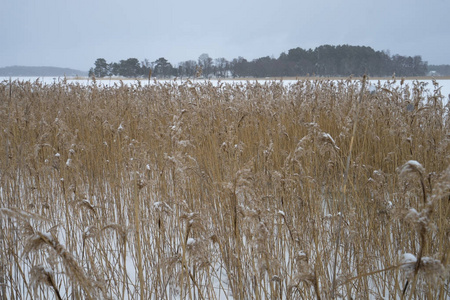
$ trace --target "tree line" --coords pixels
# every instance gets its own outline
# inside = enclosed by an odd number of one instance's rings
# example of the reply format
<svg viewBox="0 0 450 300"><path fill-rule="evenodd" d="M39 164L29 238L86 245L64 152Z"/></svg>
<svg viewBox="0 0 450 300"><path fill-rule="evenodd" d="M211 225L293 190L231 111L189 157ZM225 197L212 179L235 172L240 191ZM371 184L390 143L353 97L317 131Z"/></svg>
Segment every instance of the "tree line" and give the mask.
<svg viewBox="0 0 450 300"><path fill-rule="evenodd" d="M450 65L430 65L428 66L428 70L432 75L439 76L450 76Z"/></svg>
<svg viewBox="0 0 450 300"><path fill-rule="evenodd" d="M159 78L182 77L222 78L229 77L257 77L262 78L267 77L324 76L360 76L366 74L370 76L390 76L394 74L398 76L422 76L427 74L428 70L427 62L423 61L421 56L410 56L392 55L387 51L375 51L372 47L343 45L336 46L328 45L323 45L313 49L294 48L280 54L278 58L268 56L255 59L250 61L242 57L235 58L231 60L220 58L213 59L207 54L201 54L197 60L187 60L174 65L163 57L151 62L147 58L143 61L133 58L109 63L103 58L98 58L89 72L89 76L102 77L112 76L135 77L145 77L150 76Z"/></svg>

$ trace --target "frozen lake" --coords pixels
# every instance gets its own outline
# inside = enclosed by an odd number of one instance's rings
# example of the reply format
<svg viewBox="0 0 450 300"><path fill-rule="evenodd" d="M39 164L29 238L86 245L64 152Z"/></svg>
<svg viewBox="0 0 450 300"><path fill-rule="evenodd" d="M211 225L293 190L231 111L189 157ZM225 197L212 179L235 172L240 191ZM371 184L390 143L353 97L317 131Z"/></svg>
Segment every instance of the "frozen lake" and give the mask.
<svg viewBox="0 0 450 300"><path fill-rule="evenodd" d="M231 83L229 84L237 83L244 83L248 82L252 83L257 82L261 83L268 82L282 82L287 85L293 84L299 80L289 79L284 80L276 79L245 79L247 80L239 79L238 80L230 79L221 80L215 79L208 80L206 79L196 79L194 80L190 80L198 83L206 82L210 82L214 85L216 85L220 82ZM146 85L150 83L145 79L125 79L110 78L106 79L101 79L96 81L97 86L107 87L124 84L137 84ZM62 82L65 78L61 77L12 77L11 80L26 81L34 82L37 80L45 84L53 84ZM441 92L444 97L444 102L447 103L450 98L450 79L436 79L436 80L441 88ZM427 93L431 95L433 93L434 87L431 79L404 79L404 84L412 87L414 82L418 81L426 84ZM67 83L73 83L83 85L90 85L94 83L91 78L66 78ZM151 79L150 84L171 82L182 83L187 81L189 79L175 80L166 79L157 80ZM382 85L388 81L393 82L393 79L373 79L375 80L370 80L371 86L375 86L379 83ZM10 78L8 77L0 77L0 82L9 82ZM401 78L396 78L395 85L400 85ZM311 78L310 80L327 80L327 78ZM342 78L344 81L346 78Z"/></svg>

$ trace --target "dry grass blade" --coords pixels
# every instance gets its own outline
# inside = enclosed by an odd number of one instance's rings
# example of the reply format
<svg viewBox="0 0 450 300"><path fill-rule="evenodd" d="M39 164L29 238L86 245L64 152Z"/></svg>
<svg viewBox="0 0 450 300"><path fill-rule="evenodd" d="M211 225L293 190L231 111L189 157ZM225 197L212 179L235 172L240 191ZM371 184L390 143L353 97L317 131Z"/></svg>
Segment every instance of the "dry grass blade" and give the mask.
<svg viewBox="0 0 450 300"><path fill-rule="evenodd" d="M31 284L35 289L41 284L43 284L52 287L55 293L57 299L61 300L62 298L56 285L53 276L53 272L52 270L41 265L36 265L38 266L33 266L30 271L30 280Z"/></svg>
<svg viewBox="0 0 450 300"><path fill-rule="evenodd" d="M66 250L64 246L59 243L51 234L46 234L36 231L36 233L28 238L25 245L23 254L26 255L32 251L40 250L44 246L48 246L53 249L60 258L68 276L81 287L85 290L87 299L95 299L97 292L94 288L92 284L92 280L87 276L74 257Z"/></svg>

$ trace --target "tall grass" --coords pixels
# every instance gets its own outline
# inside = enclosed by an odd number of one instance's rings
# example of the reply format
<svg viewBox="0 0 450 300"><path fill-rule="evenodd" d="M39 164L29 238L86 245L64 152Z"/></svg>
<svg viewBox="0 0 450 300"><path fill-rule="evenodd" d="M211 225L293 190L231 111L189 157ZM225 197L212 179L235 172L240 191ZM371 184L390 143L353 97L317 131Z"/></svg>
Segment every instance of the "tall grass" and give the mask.
<svg viewBox="0 0 450 300"><path fill-rule="evenodd" d="M100 88L95 83L85 86L63 82L47 85L38 82L1 82L0 87L0 227L0 291L2 299L228 299L449 299L450 195L450 146L449 105L444 106L439 86L428 87L418 81L409 86L394 79L370 92L362 88L363 82L350 79L344 80L302 80L290 85L281 82L239 83L156 82L145 86L138 84Z"/></svg>

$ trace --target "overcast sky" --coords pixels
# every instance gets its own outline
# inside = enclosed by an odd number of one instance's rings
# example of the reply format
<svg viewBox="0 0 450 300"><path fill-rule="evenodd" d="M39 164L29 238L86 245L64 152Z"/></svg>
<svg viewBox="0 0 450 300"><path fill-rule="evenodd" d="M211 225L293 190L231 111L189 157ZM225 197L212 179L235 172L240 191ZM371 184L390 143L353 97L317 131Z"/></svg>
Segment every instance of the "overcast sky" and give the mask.
<svg viewBox="0 0 450 300"><path fill-rule="evenodd" d="M348 0L233 0L221 1L199 0L168 0L164 1L144 0L3 0L0 9L0 67L16 65L68 67L87 71L94 63L97 58L104 58L109 62L117 62L122 59L133 58L153 61L163 56L173 64L190 59L196 60L203 52L214 58L224 57L229 60L241 56L249 60L269 55L277 58L281 53L297 47L308 49L325 44L338 45L344 44L370 46L376 50L389 50L392 55L419 55L430 64L450 64L450 0L380 0L376 1Z"/></svg>

